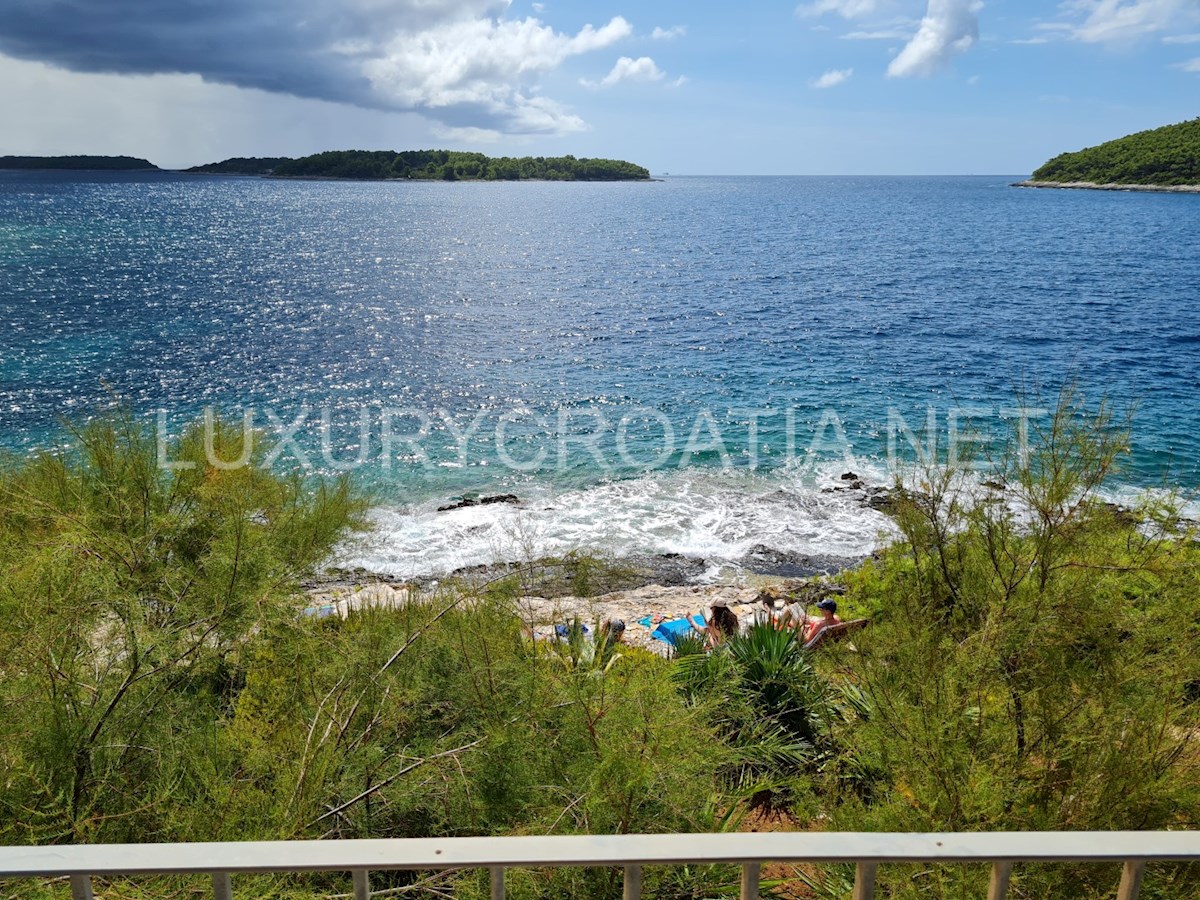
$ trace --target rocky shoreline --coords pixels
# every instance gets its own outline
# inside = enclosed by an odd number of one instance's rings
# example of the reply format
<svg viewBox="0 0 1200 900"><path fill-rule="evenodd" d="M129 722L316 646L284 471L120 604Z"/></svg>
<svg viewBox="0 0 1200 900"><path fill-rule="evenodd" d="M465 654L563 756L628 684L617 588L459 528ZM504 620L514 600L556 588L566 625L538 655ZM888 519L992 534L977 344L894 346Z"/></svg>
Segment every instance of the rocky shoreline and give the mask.
<svg viewBox="0 0 1200 900"><path fill-rule="evenodd" d="M1118 191L1133 192L1200 193L1200 185L1158 185L1082 182L1063 182L1027 180L1011 184L1012 187L1088 190Z"/></svg>
<svg viewBox="0 0 1200 900"><path fill-rule="evenodd" d="M627 623L626 641L660 652L663 648L649 637L654 625L641 625L638 620L656 616L675 618L694 614L721 599L743 618L751 615L764 596L812 606L821 598L844 591L834 576L862 565L870 556L848 557L787 552L761 544L753 547L737 561L713 561L674 553L629 555L615 558L583 553L465 567L445 574L411 578L359 568L330 568L301 584L308 615L345 617L355 610L396 607L458 593L470 597L506 582L501 594L513 598L514 610L529 628L579 619L590 626L609 619L620 619ZM869 486L849 471L825 491L848 494L866 507L889 513L905 489ZM458 498L441 509L449 511L469 506L521 502L515 495ZM1144 519L1128 507L1106 502L1099 505L1126 526L1144 525ZM1195 539L1200 523L1184 518L1176 524ZM1002 492L1005 486L998 482L983 482L988 489Z"/></svg>
<svg viewBox="0 0 1200 900"><path fill-rule="evenodd" d="M721 598L738 607L750 602L763 590L811 590L803 585L826 584L832 576L860 565L869 557L810 554L785 551L758 543L738 559L719 561L673 553L629 555L615 558L582 552L527 561L503 561L414 578L360 568L330 568L307 579L301 586L310 614L344 616L356 609L397 606L417 596L447 588L471 592L507 579L521 598L522 615L557 621L577 615L586 621L654 615L684 615ZM895 489L868 485L854 472L847 472L825 492L846 494L865 507L888 513L896 499ZM514 494L457 497L439 508L439 512L496 504L521 504Z"/></svg>
<svg viewBox="0 0 1200 900"><path fill-rule="evenodd" d="M471 587L512 575L533 580L539 591L558 596L569 592L563 584L583 578L594 580L598 592L637 588L649 585L682 586L744 576L803 578L832 574L859 565L867 556L842 556L830 554L810 554L780 550L762 543L750 547L740 558L715 560L675 553L633 554L614 558L585 551L529 561L509 560L416 576L363 568L331 568L305 582L304 590L347 589L371 583L410 583L425 587L447 579ZM822 493L844 495L861 507L889 514L904 489L868 484L855 472L846 472L833 484L822 489ZM515 494L466 494L452 497L435 509L439 514L468 508L501 505L523 507L526 502ZM795 499L782 490L777 495L785 503Z"/></svg>
<svg viewBox="0 0 1200 900"><path fill-rule="evenodd" d="M644 566L634 570L638 585L586 596L556 590L553 582L527 584L522 578L519 595L513 599L513 609L528 630L577 620L591 628L605 621L618 619L626 623L625 640L628 644L664 654L668 647L651 637L656 617L670 619L694 615L722 600L741 619L749 621L765 599L799 603L809 608L825 597L843 594L844 588L830 577L834 571L805 578L785 578L751 575L721 584L691 584L678 581L688 572L704 566L703 561L668 557L644 559ZM369 573L337 572L321 576L305 585L306 614L317 617L348 617L351 613L371 609L394 609L415 601L434 600L447 585L435 581L422 585L394 581ZM468 578L451 582L453 588L467 591L484 585L488 575L506 577L504 568L482 567ZM657 579L670 580L670 584L655 583Z"/></svg>
<svg viewBox="0 0 1200 900"><path fill-rule="evenodd" d="M397 591L430 592L446 586L473 591L511 577L524 594L552 600L584 593L597 596L654 588L693 590L751 585L757 587L776 581L794 582L829 577L861 565L868 557L845 557L788 553L758 544L725 578L713 579L714 566L704 558L675 554L635 555L612 559L579 555L541 559L531 562L506 562L466 567L443 576L409 579L359 568L349 569L330 568L302 582L301 590L318 602L333 602L383 585ZM375 605L371 600L361 605Z"/></svg>

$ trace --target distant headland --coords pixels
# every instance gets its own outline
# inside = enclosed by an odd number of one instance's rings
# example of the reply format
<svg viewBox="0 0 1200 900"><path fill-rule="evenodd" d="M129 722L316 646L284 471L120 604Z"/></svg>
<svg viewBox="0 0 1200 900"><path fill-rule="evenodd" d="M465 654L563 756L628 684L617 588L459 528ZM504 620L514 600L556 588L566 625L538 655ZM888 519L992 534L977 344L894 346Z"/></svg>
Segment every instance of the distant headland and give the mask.
<svg viewBox="0 0 1200 900"><path fill-rule="evenodd" d="M442 150L393 151L346 150L325 152L298 158L281 157L263 158L237 157L180 170L190 174L258 176L284 178L367 180L516 181L527 180L572 181L649 181L651 177L648 169L623 160L564 157L506 157L492 158L480 153ZM123 156L79 156L48 157L26 156L0 156L0 169L35 170L145 171L167 172L146 160Z"/></svg>
<svg viewBox="0 0 1200 900"><path fill-rule="evenodd" d="M1159 191L1200 193L1200 118L1137 133L1076 152L1062 154L1050 160L1034 172L1031 179L1016 184L1021 187L1074 188L1131 191Z"/></svg>
<svg viewBox="0 0 1200 900"><path fill-rule="evenodd" d="M125 156L105 156L71 155L69 156L0 156L0 169L9 170L73 170L96 171L161 171L156 165L144 159Z"/></svg>

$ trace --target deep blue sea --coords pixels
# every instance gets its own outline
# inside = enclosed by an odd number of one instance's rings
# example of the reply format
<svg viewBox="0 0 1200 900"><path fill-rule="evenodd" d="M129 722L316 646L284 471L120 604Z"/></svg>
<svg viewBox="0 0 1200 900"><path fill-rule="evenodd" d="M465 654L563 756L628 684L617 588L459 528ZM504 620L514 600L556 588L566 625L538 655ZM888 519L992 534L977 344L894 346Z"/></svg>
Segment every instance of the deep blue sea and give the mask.
<svg viewBox="0 0 1200 900"><path fill-rule="evenodd" d="M670 178L654 183L350 183L183 176L0 172L0 443L18 451L57 443L62 417L86 418L117 396L172 433L207 407L241 416L282 442L276 464L328 472L349 468L378 495L377 532L343 553L343 560L403 575L568 548L687 553L731 561L758 543L795 553L869 552L888 522L843 493L822 492L849 470L878 483L889 478L889 441L902 457L932 436L986 452L971 433L1010 434L1019 403L1051 405L1059 383L1074 377L1088 402L1137 403L1125 488L1198 485L1200 471L1200 196L1013 189L1016 176L923 178ZM515 493L523 502L436 512L459 495Z"/></svg>

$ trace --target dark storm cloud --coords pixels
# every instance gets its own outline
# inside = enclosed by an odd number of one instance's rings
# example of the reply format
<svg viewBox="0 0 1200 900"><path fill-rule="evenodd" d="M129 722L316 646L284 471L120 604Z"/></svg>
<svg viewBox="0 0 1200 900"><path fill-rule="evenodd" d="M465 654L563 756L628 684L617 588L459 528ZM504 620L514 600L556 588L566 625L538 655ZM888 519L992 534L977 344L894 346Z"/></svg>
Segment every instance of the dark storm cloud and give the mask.
<svg viewBox="0 0 1200 900"><path fill-rule="evenodd" d="M386 37L403 28L421 30L459 14L480 14L496 3L418 2L297 2L293 0L0 0L0 52L19 58L45 62L74 71L128 74L196 73L211 81L330 100L378 106L388 105L370 93L368 81L355 69L356 56L372 49L372 38ZM342 44L359 44L358 53L337 50Z"/></svg>
<svg viewBox="0 0 1200 900"><path fill-rule="evenodd" d="M535 20L505 21L506 0L103 0L0 0L0 53L80 72L128 74L194 73L209 81L381 109L422 111L448 123L517 131L554 132L582 127L582 123L549 100L526 92L523 86L570 55L600 48L629 34L629 25L619 18L598 30L589 26L576 35L563 35Z"/></svg>

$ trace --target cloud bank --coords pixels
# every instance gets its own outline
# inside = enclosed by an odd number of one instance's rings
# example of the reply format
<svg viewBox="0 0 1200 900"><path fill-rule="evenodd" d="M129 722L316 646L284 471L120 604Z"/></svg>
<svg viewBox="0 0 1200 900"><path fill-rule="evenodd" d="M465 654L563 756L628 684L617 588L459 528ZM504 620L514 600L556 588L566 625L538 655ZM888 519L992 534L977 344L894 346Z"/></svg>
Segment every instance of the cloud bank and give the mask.
<svg viewBox="0 0 1200 900"><path fill-rule="evenodd" d="M1188 4L1190 0L1133 0L1126 2L1119 0L1077 0L1068 6L1072 11L1084 13L1086 18L1072 30L1072 37L1083 42L1093 43L1124 42L1167 29Z"/></svg>
<svg viewBox="0 0 1200 900"><path fill-rule="evenodd" d="M879 0L815 0L815 2L805 3L798 7L796 11L797 15L815 17L830 13L835 13L847 19L863 17L875 13L881 5Z"/></svg>
<svg viewBox="0 0 1200 900"><path fill-rule="evenodd" d="M633 34L631 25L619 16L599 27L588 25L573 34L559 32L535 18L504 19L509 0L210 0L206 2L166 3L161 0L0 0L0 53L79 72L126 74L195 74L211 82L385 110L422 112L451 127L488 129L496 132L554 134L580 130L585 124L555 101L537 94L537 79L572 57L609 47Z"/></svg>
<svg viewBox="0 0 1200 900"><path fill-rule="evenodd" d="M887 75L893 78L932 75L946 66L953 57L966 51L976 43L979 37L978 12L980 5L976 0L929 0L927 10L917 32L889 65Z"/></svg>

